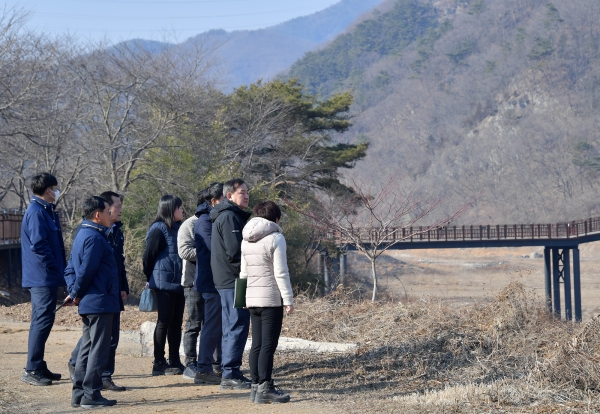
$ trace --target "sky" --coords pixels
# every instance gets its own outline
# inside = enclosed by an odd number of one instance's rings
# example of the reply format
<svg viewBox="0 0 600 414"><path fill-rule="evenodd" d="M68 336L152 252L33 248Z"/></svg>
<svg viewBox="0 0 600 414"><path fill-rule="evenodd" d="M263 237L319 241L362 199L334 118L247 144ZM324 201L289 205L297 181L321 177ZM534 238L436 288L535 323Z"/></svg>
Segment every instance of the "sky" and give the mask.
<svg viewBox="0 0 600 414"><path fill-rule="evenodd" d="M211 29L238 30L252 30L272 26L296 17L308 15L326 8L341 0L25 0L13 1L9 0L4 4L29 11L30 15L26 26L37 31L57 35L69 33L85 41L96 41L104 39L114 42L137 38L149 40L166 40L172 42L180 42L188 38Z"/></svg>

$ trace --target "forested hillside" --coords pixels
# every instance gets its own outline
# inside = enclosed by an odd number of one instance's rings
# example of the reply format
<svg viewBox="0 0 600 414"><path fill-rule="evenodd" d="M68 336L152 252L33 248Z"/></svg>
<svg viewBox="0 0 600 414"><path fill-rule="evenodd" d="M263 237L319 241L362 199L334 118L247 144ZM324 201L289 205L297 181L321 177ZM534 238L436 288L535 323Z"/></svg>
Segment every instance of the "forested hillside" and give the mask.
<svg viewBox="0 0 600 414"><path fill-rule="evenodd" d="M398 0L385 3L381 12L362 22L321 50L308 53L291 67L287 76L305 84L309 92L325 96L348 89L355 95L353 129L341 139L353 142L370 141L369 153L353 172L377 179L403 169L406 187L415 186L446 198L445 205L456 206L467 200L475 200L473 207L460 221L478 223L552 221L580 218L600 214L600 205L596 193L600 169L600 4L597 0L553 1L543 0L484 0L427 2L418 0Z"/></svg>

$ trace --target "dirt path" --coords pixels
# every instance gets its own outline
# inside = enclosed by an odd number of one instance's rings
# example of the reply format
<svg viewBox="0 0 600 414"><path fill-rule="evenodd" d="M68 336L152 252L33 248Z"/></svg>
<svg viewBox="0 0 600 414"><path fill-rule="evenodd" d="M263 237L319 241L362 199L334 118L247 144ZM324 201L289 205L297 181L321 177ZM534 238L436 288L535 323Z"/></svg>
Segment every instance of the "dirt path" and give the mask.
<svg viewBox="0 0 600 414"><path fill-rule="evenodd" d="M279 378L285 390L291 390L292 400L288 404L268 405L256 405L248 401L249 391L221 391L218 386L197 385L179 376L152 377L150 374L152 359L139 357L140 349L139 344L135 343L132 335L125 335L117 351L115 380L117 384L127 386L127 392L104 392L105 397L119 400L116 407L103 409L108 412L147 413L161 412L166 413L192 412L215 413L292 413L317 412L322 413L337 412L334 407L303 397L303 391L291 389L292 382L285 378ZM20 381L26 358L29 323L12 323L0 321L0 413L67 413L84 411L70 406L71 384L68 379L55 382L52 386L42 387L31 386ZM67 364L68 358L80 335L80 329L59 326L55 326L47 342L46 359L51 370L59 373L68 378Z"/></svg>

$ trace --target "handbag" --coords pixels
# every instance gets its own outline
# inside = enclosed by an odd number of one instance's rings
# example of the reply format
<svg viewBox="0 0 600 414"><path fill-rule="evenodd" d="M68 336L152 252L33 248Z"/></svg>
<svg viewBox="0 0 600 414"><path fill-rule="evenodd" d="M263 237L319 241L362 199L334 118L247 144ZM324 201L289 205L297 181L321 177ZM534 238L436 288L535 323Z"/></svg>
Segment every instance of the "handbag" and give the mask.
<svg viewBox="0 0 600 414"><path fill-rule="evenodd" d="M247 279L240 279L239 277L235 280L234 297L234 308L246 308L246 297Z"/></svg>
<svg viewBox="0 0 600 414"><path fill-rule="evenodd" d="M157 303L156 292L150 288L146 287L143 291L140 298L139 307L139 311L144 312L157 312Z"/></svg>

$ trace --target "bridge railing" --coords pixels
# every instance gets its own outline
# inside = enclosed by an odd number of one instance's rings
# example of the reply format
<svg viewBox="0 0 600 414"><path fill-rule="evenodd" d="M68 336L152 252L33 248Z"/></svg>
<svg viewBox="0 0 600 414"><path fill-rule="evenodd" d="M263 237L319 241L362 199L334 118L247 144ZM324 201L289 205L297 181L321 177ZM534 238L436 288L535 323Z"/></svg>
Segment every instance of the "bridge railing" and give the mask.
<svg viewBox="0 0 600 414"><path fill-rule="evenodd" d="M521 224L444 226L433 228L422 226L390 228L386 229L384 234L378 235L379 230L365 227L356 229L355 234L359 235L361 241L366 243L378 240L385 243L394 242L408 243L413 242L440 241L496 240L541 239L566 239L582 237L590 233L600 232L600 217L582 220L550 224ZM327 239L342 243L352 243L339 232L331 232L326 235Z"/></svg>
<svg viewBox="0 0 600 414"><path fill-rule="evenodd" d="M21 225L23 218L24 212L10 212L0 211L0 244L11 244L20 243L20 235Z"/></svg>

